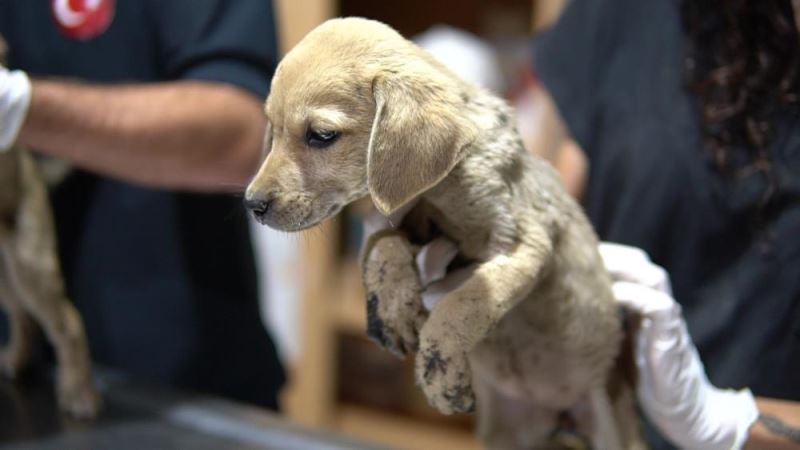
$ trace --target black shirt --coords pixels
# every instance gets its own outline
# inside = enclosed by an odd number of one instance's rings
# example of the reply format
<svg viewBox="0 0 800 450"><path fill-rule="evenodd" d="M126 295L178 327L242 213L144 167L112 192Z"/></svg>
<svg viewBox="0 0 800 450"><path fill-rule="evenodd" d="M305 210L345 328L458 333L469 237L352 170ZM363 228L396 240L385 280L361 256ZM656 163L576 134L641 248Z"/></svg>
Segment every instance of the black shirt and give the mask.
<svg viewBox="0 0 800 450"><path fill-rule="evenodd" d="M94 359L146 378L273 407L284 376L272 344L260 320L254 263L245 213L235 196L190 194L143 188L76 170L52 195L62 258L69 294L83 314ZM272 7L268 0L117 0L113 20L105 32L89 40L74 40L59 30L49 0L0 0L0 31L10 45L9 66L27 71L33 77L66 77L106 84L191 79L235 85L264 99L278 58Z"/></svg>
<svg viewBox="0 0 800 450"><path fill-rule="evenodd" d="M684 89L683 62L685 40L678 11L679 0L572 0L557 24L535 43L535 67L573 135L589 157L590 171L584 199L586 211L602 239L641 247L670 273L676 299L680 302L712 384L724 388L750 387L755 394L800 401L800 118L786 112L777 121L778 134L771 152L778 184L766 223L756 227L753 219L767 183L759 173L731 183L717 173L701 144L700 117L694 98Z"/></svg>

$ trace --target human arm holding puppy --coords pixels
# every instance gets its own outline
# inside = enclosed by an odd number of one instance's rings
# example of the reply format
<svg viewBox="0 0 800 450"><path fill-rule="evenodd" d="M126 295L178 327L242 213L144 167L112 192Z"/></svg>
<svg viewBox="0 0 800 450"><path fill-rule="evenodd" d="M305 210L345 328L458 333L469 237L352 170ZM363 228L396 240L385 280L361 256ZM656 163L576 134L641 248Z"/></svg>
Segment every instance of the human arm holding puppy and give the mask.
<svg viewBox="0 0 800 450"><path fill-rule="evenodd" d="M243 187L256 163L265 124L259 100L255 96L240 89L216 83L193 81L183 81L115 86L103 86L56 80L32 80L22 71L9 72L3 66L0 70L0 146L6 148L15 142L49 155L65 159L84 168L136 183L159 187L198 190L227 190Z"/></svg>
<svg viewBox="0 0 800 450"><path fill-rule="evenodd" d="M664 269L654 264L643 250L625 246L605 243L599 247L604 262L614 280L614 294L620 305L642 317L642 328L637 338L637 364L639 373L638 398L647 416L669 440L683 448L724 449L800 449L800 403L763 397L754 397L749 390L736 391L719 389L710 383L688 331L680 305L673 299L668 275ZM564 134L554 149L535 145L531 151L547 159L557 168L562 180L574 196L581 198L587 181L588 161L584 151L568 136ZM441 274L422 294L431 303L458 283L457 278ZM544 90L540 97L544 104L543 110L549 121L563 127L563 122L548 93ZM419 270L444 264L436 260L444 255L433 253Z"/></svg>
<svg viewBox="0 0 800 450"><path fill-rule="evenodd" d="M26 2L1 8L10 21L36 20L35 25L5 30L8 46L8 66L18 70L11 90L22 106L14 110L15 121L1 121L0 127L9 127L9 138L34 151L51 155L98 174L149 187L198 191L242 190L258 163L265 125L262 106L278 56L272 2L260 0L225 1L219 0L177 0L168 2L146 1L117 6L107 30L90 39L75 39L70 36L48 35L55 42L39 44L28 27L56 32L59 21L45 6ZM125 27L138 30L135 40L124 34Z"/></svg>
<svg viewBox="0 0 800 450"><path fill-rule="evenodd" d="M609 271L615 279L614 292L619 304L643 317L643 328L637 337L637 364L639 373L638 398L647 416L668 439L682 448L725 449L800 449L800 403L763 397L754 397L749 390L737 391L718 389L710 383L688 331L678 303L672 298L667 273L660 267L654 265L642 250L611 244L601 244L600 250ZM583 196L588 174L588 160L582 149L566 134L553 148L534 146L529 150L554 164L571 194L579 198ZM428 285L423 296L429 304L460 282L449 275ZM549 120L563 127L563 123L546 90L541 96ZM420 269L438 267L441 263L429 258ZM433 258L441 258L442 254L433 254Z"/></svg>
<svg viewBox="0 0 800 450"><path fill-rule="evenodd" d="M793 154L796 123L782 129L785 113L781 98L797 95L797 83L779 84L753 74L755 70L744 69L741 77L717 77L746 61L770 61L775 79L793 79L797 60L797 16L786 1L765 1L746 5L732 1L705 2L692 0L648 2L647 7L635 0L570 1L556 24L536 38L533 57L535 70L548 99L545 108L572 141L533 150L558 166L567 185L578 187L570 192L580 200L602 239L633 243L648 250L671 273L682 308L664 289L641 276L667 281L663 270L647 270L654 265L641 253L637 263L620 265L615 292L625 306L643 315L644 330L638 334L639 399L647 416L673 443L689 448L796 448L800 443L791 441L800 422L798 403L755 398L747 391L725 391L712 386L706 373L721 384L745 386L789 399L800 399L797 381L797 286L796 205L780 203L789 184L761 180L792 166L796 159L778 157ZM743 123L758 123L760 133L739 133ZM752 25L758 22L781 23L781 27ZM749 163L747 169L733 166L732 161ZM657 35L664 39L658 45L648 38ZM705 365L700 362L698 347L703 351ZM770 414L783 423L777 427Z"/></svg>
<svg viewBox="0 0 800 450"><path fill-rule="evenodd" d="M755 398L748 388L740 391L720 389L711 384L690 336L679 305L672 297L669 278L665 270L652 263L646 253L633 247L604 243L599 247L606 267L614 280L613 291L619 304L641 317L641 327L636 337L635 356L638 373L637 392L640 404L648 417L666 437L682 448L725 449L800 449L800 407L797 403L765 398Z"/></svg>
<svg viewBox="0 0 800 450"><path fill-rule="evenodd" d="M242 189L257 163L265 124L258 97L241 89L217 83L184 80L151 84L136 84L110 87L49 80L33 80L31 101L28 116L19 134L19 143L50 155L66 159L84 168L136 183L166 188L201 190L227 190Z"/></svg>

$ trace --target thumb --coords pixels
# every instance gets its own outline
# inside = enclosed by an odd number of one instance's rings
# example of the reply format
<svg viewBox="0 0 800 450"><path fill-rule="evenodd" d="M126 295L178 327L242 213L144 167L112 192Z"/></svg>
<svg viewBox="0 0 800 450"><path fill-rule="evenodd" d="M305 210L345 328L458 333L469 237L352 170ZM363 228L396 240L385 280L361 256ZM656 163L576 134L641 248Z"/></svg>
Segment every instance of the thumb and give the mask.
<svg viewBox="0 0 800 450"><path fill-rule="evenodd" d="M613 283L612 288L613 294L617 302L626 309L639 314L651 320L654 326L662 328L668 326L677 319L679 319L681 310L679 304L668 294L660 290L636 283L625 281L620 281Z"/></svg>
<svg viewBox="0 0 800 450"><path fill-rule="evenodd" d="M601 256L606 269L615 281L628 281L648 286L662 291L671 294L669 276L665 270L652 262L646 252L638 248L614 243L603 242L598 247Z"/></svg>
<svg viewBox="0 0 800 450"><path fill-rule="evenodd" d="M444 237L440 237L423 246L417 255L416 262L422 286L424 287L445 277L447 268L456 256L458 252L458 248L455 243Z"/></svg>

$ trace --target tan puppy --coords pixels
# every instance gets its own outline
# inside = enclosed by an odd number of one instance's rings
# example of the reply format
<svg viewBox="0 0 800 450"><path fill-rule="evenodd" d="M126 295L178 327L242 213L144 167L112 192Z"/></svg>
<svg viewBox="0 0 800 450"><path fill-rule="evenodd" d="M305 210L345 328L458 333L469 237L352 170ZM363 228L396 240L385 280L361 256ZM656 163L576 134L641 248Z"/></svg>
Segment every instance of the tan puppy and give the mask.
<svg viewBox="0 0 800 450"><path fill-rule="evenodd" d="M56 249L55 233L46 185L31 155L16 147L6 152L0 152L0 304L7 314L10 332L8 344L0 350L0 371L11 378L16 377L30 361L35 319L41 326L55 349L58 362L57 390L60 407L72 415L82 418L94 417L100 406L100 399L91 382L89 353L83 325L79 314L66 297ZM0 38L0 61L4 60L5 45Z"/></svg>
<svg viewBox="0 0 800 450"><path fill-rule="evenodd" d="M379 233L370 239L364 257L364 280L368 295L369 335L396 352L416 351L416 379L431 403L444 413L472 411L477 402L480 434L492 448L560 448L565 445L557 430L572 421L597 449L636 448L640 443L629 389L613 388L610 402L606 387L620 347L621 325L597 248L596 237L577 204L566 194L551 166L527 153L515 129L512 111L502 100L473 85L464 82L389 27L374 21L350 18L330 20L313 31L279 64L265 110L270 123L265 142L267 157L246 193L246 202L261 222L284 231L308 228L339 212L344 205L368 195L385 216L413 204L400 229ZM458 244L461 259L478 264L474 274L427 313L422 305L412 243L426 243L441 233Z"/></svg>

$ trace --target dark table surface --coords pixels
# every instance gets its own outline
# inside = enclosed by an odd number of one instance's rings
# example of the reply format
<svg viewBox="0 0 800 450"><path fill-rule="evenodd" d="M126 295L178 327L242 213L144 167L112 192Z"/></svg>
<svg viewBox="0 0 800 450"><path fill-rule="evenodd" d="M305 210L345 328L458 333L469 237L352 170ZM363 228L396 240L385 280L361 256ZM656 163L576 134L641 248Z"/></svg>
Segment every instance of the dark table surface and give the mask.
<svg viewBox="0 0 800 450"><path fill-rule="evenodd" d="M56 410L52 379L48 371L42 370L27 375L23 380L11 381L0 376L0 449L80 450L85 449L146 450L267 449L378 449L375 445L368 444L333 434L305 428L290 423L269 411L216 398L145 385L108 371L99 371L97 378L104 400L104 408L100 417L92 422L70 419Z"/></svg>

